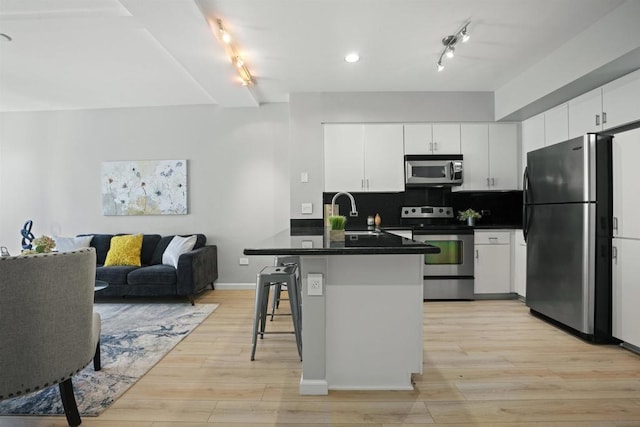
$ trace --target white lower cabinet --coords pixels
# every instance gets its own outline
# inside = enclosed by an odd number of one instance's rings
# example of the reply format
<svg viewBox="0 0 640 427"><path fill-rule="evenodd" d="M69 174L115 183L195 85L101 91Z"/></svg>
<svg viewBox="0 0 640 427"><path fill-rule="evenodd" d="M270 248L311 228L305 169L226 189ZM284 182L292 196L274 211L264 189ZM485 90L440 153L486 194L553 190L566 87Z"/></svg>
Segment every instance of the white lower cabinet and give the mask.
<svg viewBox="0 0 640 427"><path fill-rule="evenodd" d="M640 299L640 258L640 240L613 238L614 253L613 274L612 332L613 336L636 347L640 348L640 310L638 310L638 303Z"/></svg>
<svg viewBox="0 0 640 427"><path fill-rule="evenodd" d="M527 247L523 235L522 230L514 230L514 245L513 249L514 257L514 264L513 285L510 290L521 297L526 297L526 267Z"/></svg>
<svg viewBox="0 0 640 427"><path fill-rule="evenodd" d="M511 293L511 231L489 231L479 230L475 232L475 272L474 292L476 295L489 294L507 294Z"/></svg>

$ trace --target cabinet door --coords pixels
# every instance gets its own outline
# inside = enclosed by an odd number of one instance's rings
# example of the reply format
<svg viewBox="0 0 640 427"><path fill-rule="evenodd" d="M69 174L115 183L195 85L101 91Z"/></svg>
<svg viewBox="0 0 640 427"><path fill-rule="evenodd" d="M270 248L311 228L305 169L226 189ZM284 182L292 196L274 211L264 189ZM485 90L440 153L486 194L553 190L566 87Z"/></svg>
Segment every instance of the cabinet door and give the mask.
<svg viewBox="0 0 640 427"><path fill-rule="evenodd" d="M602 93L603 128L609 129L639 120L640 120L640 102L637 101L640 99L640 69L603 86Z"/></svg>
<svg viewBox="0 0 640 427"><path fill-rule="evenodd" d="M637 191L640 174L637 163L640 158L640 129L633 130L616 134L613 140L613 196L614 236L640 239L640 223L637 219L637 214L640 210L640 198Z"/></svg>
<svg viewBox="0 0 640 427"><path fill-rule="evenodd" d="M613 285L612 328L613 336L640 348L640 311L637 306L640 299L640 262L640 240L613 239L613 245L616 249L617 255L613 265Z"/></svg>
<svg viewBox="0 0 640 427"><path fill-rule="evenodd" d="M518 129L516 124L489 124L489 171L490 185L489 189L494 190L515 190L518 186L519 178L517 165L518 133Z"/></svg>
<svg viewBox="0 0 640 427"><path fill-rule="evenodd" d="M365 191L384 192L399 192L404 191L404 159L403 136L403 126L398 124L366 124L364 128L364 175Z"/></svg>
<svg viewBox="0 0 640 427"><path fill-rule="evenodd" d="M420 154L432 154L433 150L432 135L432 124L404 124L404 146L405 154L409 155Z"/></svg>
<svg viewBox="0 0 640 427"><path fill-rule="evenodd" d="M463 190L485 190L489 189L489 137L487 124L461 124L461 147L464 161L463 180L463 185L457 187L453 187L454 190L458 189Z"/></svg>
<svg viewBox="0 0 640 427"><path fill-rule="evenodd" d="M355 124L326 124L324 128L324 188L326 192L351 191L363 191L364 170L363 125Z"/></svg>
<svg viewBox="0 0 640 427"><path fill-rule="evenodd" d="M545 133L544 129L545 125L544 114L540 114L522 122L522 156L520 176L522 176L527 163L527 153L543 147L545 143ZM520 179L519 186L521 190L521 184L522 184Z"/></svg>
<svg viewBox="0 0 640 427"><path fill-rule="evenodd" d="M598 88L569 101L569 138L573 138L578 137L590 132L599 132L602 128L602 88Z"/></svg>
<svg viewBox="0 0 640 427"><path fill-rule="evenodd" d="M526 244L521 230L516 230L514 233L514 276L513 285L511 291L517 293L519 296L526 297Z"/></svg>
<svg viewBox="0 0 640 427"><path fill-rule="evenodd" d="M569 138L569 127L568 104L565 103L546 112L545 113L545 145L551 145L568 140Z"/></svg>
<svg viewBox="0 0 640 427"><path fill-rule="evenodd" d="M511 275L510 266L510 245L502 244L491 244L487 245L475 245L475 269L474 294L510 293L510 279Z"/></svg>
<svg viewBox="0 0 640 427"><path fill-rule="evenodd" d="M432 124L433 146L433 154L461 154L460 139L460 124Z"/></svg>

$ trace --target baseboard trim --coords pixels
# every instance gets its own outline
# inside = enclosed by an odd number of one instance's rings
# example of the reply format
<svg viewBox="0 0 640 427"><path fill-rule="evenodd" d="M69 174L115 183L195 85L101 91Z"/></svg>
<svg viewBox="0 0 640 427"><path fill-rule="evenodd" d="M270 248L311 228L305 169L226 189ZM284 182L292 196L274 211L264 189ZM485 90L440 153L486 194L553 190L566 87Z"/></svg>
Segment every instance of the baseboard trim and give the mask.
<svg viewBox="0 0 640 427"><path fill-rule="evenodd" d="M254 283L225 283L215 282L215 289L218 290L255 290L256 284Z"/></svg>
<svg viewBox="0 0 640 427"><path fill-rule="evenodd" d="M299 395L328 395L328 384L326 380L305 380L303 376L301 378L299 388Z"/></svg>

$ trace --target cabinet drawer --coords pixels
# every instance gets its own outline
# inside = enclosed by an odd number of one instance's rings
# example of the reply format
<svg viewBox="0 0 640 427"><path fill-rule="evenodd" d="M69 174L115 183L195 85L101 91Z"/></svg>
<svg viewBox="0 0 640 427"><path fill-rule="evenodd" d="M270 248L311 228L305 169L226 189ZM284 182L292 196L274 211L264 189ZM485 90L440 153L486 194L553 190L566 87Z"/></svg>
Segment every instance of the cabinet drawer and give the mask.
<svg viewBox="0 0 640 427"><path fill-rule="evenodd" d="M491 232L483 231L475 231L475 244L510 244L510 232L506 231Z"/></svg>

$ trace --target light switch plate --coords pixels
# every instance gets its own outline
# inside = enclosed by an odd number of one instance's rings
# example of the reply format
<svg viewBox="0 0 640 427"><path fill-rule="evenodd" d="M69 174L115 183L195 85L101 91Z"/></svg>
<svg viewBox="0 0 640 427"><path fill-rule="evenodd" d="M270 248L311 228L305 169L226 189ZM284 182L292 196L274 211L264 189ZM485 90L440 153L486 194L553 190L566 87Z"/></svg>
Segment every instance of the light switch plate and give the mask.
<svg viewBox="0 0 640 427"><path fill-rule="evenodd" d="M307 294L311 296L319 296L323 295L323 275L316 273L308 273L307 276Z"/></svg>
<svg viewBox="0 0 640 427"><path fill-rule="evenodd" d="M308 172L301 172L301 183L308 183L309 179L309 177Z"/></svg>
<svg viewBox="0 0 640 427"><path fill-rule="evenodd" d="M301 206L301 213L304 214L312 214L313 212L313 204L311 203L302 203Z"/></svg>

